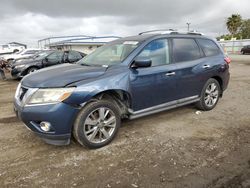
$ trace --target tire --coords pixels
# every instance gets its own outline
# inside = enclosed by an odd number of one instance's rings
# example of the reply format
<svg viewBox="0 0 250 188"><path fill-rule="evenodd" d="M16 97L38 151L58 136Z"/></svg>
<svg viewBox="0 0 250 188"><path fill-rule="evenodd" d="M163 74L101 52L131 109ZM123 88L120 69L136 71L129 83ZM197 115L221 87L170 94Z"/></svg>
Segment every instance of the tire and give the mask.
<svg viewBox="0 0 250 188"><path fill-rule="evenodd" d="M27 75L37 71L39 69L35 67L32 67L27 70Z"/></svg>
<svg viewBox="0 0 250 188"><path fill-rule="evenodd" d="M92 149L99 148L104 146L110 143L115 137L119 129L121 123L121 119L118 107L115 104L108 100L97 100L99 101L92 102L86 105L79 113L73 127L73 134L75 139L82 145ZM100 114L104 114L101 116L100 118ZM106 120L106 125L105 123Z"/></svg>
<svg viewBox="0 0 250 188"><path fill-rule="evenodd" d="M243 51L241 51L241 54L244 55L246 53Z"/></svg>
<svg viewBox="0 0 250 188"><path fill-rule="evenodd" d="M201 94L200 99L201 100L196 103L197 108L204 111L208 111L213 109L215 107L219 100L221 92L221 88L220 85L216 79L210 78L206 83L203 88ZM215 89L214 87L215 85Z"/></svg>

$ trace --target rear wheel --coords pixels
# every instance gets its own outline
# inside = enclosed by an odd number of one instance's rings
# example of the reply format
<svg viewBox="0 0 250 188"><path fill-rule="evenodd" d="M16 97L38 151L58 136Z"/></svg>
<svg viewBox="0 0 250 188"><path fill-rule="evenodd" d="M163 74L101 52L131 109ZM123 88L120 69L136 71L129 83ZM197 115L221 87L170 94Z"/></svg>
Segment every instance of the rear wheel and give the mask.
<svg viewBox="0 0 250 188"><path fill-rule="evenodd" d="M196 104L198 108L205 111L212 110L216 105L218 103L221 92L221 88L217 80L212 78L210 78L206 83L203 88L200 99L200 101Z"/></svg>
<svg viewBox="0 0 250 188"><path fill-rule="evenodd" d="M121 123L121 120L119 110L115 104L110 101L106 100L100 100L98 101L89 103L81 110L75 122L73 129L73 133L76 140L82 145L84 145L90 148L99 148L104 146L108 144L113 140L117 133Z"/></svg>

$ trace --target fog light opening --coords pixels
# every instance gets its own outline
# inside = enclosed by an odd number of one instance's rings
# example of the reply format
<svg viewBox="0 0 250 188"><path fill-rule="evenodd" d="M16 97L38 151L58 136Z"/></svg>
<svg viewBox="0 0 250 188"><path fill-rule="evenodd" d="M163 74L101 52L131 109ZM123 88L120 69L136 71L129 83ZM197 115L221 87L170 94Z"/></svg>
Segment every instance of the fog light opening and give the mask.
<svg viewBox="0 0 250 188"><path fill-rule="evenodd" d="M51 127L51 124L48 122L41 122L40 124L40 128L44 131L46 132L50 131Z"/></svg>

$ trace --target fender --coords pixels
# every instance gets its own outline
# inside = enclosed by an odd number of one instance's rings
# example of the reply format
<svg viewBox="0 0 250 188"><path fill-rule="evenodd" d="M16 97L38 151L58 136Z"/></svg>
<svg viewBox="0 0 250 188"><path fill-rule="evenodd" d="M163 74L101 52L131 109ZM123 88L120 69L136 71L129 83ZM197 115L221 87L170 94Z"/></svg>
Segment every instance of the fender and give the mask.
<svg viewBox="0 0 250 188"><path fill-rule="evenodd" d="M63 102L74 105L81 104L82 104L88 101L92 98L100 93L107 91L116 90L118 90L123 91L127 93L131 96L130 86L129 82L130 78L130 72L129 70L125 65L124 68L119 67L119 69L117 68L112 68L112 72L111 70L106 72L107 73L102 76L98 77L98 79L95 78L81 81L73 84L67 87L76 87L76 88L72 95L66 100ZM117 69L118 70L113 70L113 69Z"/></svg>

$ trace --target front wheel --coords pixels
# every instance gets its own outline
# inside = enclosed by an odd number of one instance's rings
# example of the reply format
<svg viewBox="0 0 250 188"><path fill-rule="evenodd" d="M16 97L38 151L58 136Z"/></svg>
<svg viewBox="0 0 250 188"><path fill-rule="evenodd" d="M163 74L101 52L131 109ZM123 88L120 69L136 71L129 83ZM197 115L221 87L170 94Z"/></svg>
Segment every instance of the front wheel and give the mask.
<svg viewBox="0 0 250 188"><path fill-rule="evenodd" d="M113 140L117 133L121 123L120 113L118 108L115 104L110 101L106 100L97 100L99 101L92 102L86 105L80 112L75 122L73 129L73 134L76 140L82 145L84 145L90 148L99 148L104 146L108 144Z"/></svg>
<svg viewBox="0 0 250 188"><path fill-rule="evenodd" d="M32 67L27 70L27 74L30 74L35 72L39 69L35 67Z"/></svg>
<svg viewBox="0 0 250 188"><path fill-rule="evenodd" d="M212 78L210 78L206 83L203 88L201 93L200 100L200 101L196 103L196 106L200 109L206 111L212 110L216 105L218 103L221 92L221 88L217 80Z"/></svg>

